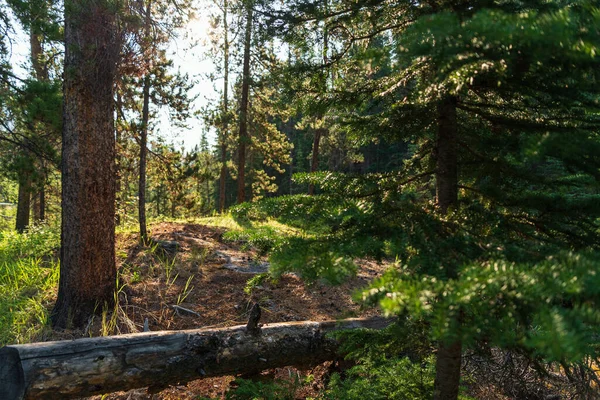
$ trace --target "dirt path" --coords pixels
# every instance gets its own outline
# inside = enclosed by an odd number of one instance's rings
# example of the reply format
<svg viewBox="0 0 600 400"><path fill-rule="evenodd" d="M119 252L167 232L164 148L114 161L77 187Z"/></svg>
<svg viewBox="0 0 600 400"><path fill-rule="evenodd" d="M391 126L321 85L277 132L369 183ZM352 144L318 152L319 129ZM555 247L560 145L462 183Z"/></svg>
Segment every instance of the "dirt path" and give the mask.
<svg viewBox="0 0 600 400"><path fill-rule="evenodd" d="M120 305L118 323L114 330L117 334L143 330L145 325L151 331L239 325L246 322L248 312L255 301L263 307L261 323L301 320L322 320L377 315L376 309L362 310L351 299L351 293L382 272L383 267L375 263L365 263L357 277L340 286L334 287L318 283L307 286L295 275L284 275L276 282L265 280L254 286L250 294L244 291L250 278L268 270L268 262L251 249L243 249L241 244L223 241L223 229L194 224L162 223L151 226L152 237L169 247L179 249L172 254L160 251L160 246L153 250L138 246L136 235L118 235L117 250L121 281L125 285L120 294ZM194 399L202 397L222 398L233 380L233 376L199 380L152 394L143 389L108 395L103 399ZM298 371L292 368L285 368L265 373L282 378L301 377L310 372L315 377L312 384L297 391L297 398L312 397L322 384L322 377L327 371L325 365L311 371ZM91 327L92 332L100 332L103 324L98 319Z"/></svg>

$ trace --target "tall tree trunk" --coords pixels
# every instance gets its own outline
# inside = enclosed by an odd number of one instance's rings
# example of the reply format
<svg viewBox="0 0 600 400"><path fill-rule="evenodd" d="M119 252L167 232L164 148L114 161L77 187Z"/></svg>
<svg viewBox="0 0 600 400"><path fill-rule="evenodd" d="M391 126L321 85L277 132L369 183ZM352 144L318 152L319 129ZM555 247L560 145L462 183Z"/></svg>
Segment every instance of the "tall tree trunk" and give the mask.
<svg viewBox="0 0 600 400"><path fill-rule="evenodd" d="M19 172L18 197L16 220L16 228L17 232L22 233L26 230L29 225L30 221L31 189L32 184L31 179L31 172L27 169Z"/></svg>
<svg viewBox="0 0 600 400"><path fill-rule="evenodd" d="M223 5L224 35L224 76L223 99L223 129L221 133L220 143L221 159L221 167L219 185L219 212L223 213L225 209L226 193L226 182L227 168L226 164L227 160L227 146L226 141L228 134L229 125L228 104L229 71L229 49L228 26L228 1L224 0Z"/></svg>
<svg viewBox="0 0 600 400"><path fill-rule="evenodd" d="M62 212L60 257L61 261L58 298L51 315L52 325L58 328L83 327L92 313L112 304L116 287L115 244L114 230L115 226L115 145L113 113L113 88L119 54L119 44L115 23L117 11L114 2L107 0L66 0L65 5L65 47L62 170Z"/></svg>
<svg viewBox="0 0 600 400"><path fill-rule="evenodd" d="M442 100L438 106L438 131L436 147L436 190L437 204L442 214L446 214L449 208L455 206L458 201L457 137L457 118L456 111L457 97L449 96ZM437 352L435 385L434 394L434 400L454 400L458 398L460 378L462 347L461 339L455 339L451 342L439 341ZM456 278L457 270L447 270L447 278Z"/></svg>
<svg viewBox="0 0 600 400"><path fill-rule="evenodd" d="M19 173L18 200L16 222L16 230L21 233L29 226L30 220L31 203L33 191L32 172L29 168L24 168ZM45 76L44 71L39 61L42 51L40 37L31 30L29 35L30 41L30 57L37 79L40 80ZM39 212L35 212L39 207L38 201L34 198L34 217L37 219ZM33 163L33 159L26 162Z"/></svg>
<svg viewBox="0 0 600 400"><path fill-rule="evenodd" d="M118 88L116 91L116 102L117 106L115 130L116 149L115 152L115 164L116 168L115 177L116 181L115 186L115 200L116 208L115 223L117 226L121 224L121 216L119 212L121 208L122 200L122 195L121 191L122 187L122 163L120 151L119 151L122 138L121 130L119 126L120 119L122 118L120 111L122 108L122 98Z"/></svg>
<svg viewBox="0 0 600 400"><path fill-rule="evenodd" d="M247 3L247 15L244 45L243 73L242 84L242 92L240 106L239 139L238 154L238 180L237 203L240 204L246 200L245 191L245 173L246 151L246 145L249 140L248 129L247 125L248 121L249 88L250 82L250 54L251 38L253 11L251 2Z"/></svg>
<svg viewBox="0 0 600 400"><path fill-rule="evenodd" d="M145 197L146 187L146 171L147 149L148 122L149 104L149 89L150 83L149 74L144 79L143 96L142 127L140 137L139 170L138 193L138 208L139 220L140 238L141 242L145 244L148 240L146 218L146 201Z"/></svg>
<svg viewBox="0 0 600 400"><path fill-rule="evenodd" d="M32 65L35 72L36 79L40 81L48 81L48 73L46 67L41 63L42 51L42 36L40 35L31 28L30 33L30 53ZM45 166L43 160L39 160L38 168L39 170L39 189L34 197L34 221L39 222L45 220L45 208L46 204L45 197Z"/></svg>
<svg viewBox="0 0 600 400"><path fill-rule="evenodd" d="M311 164L310 171L312 173L318 171L319 159L319 150L321 138L328 130L324 127L320 127L315 130L313 143ZM323 63L322 80L322 92L326 94L327 88L327 83L328 75L327 71L328 55L328 31L326 26L323 27L323 40L322 59ZM314 184L309 184L308 195L314 195ZM324 3L324 14L328 14L328 3L327 0ZM322 112L317 116L317 120L323 122L324 113Z"/></svg>
<svg viewBox="0 0 600 400"><path fill-rule="evenodd" d="M140 138L139 182L138 189L138 206L140 233L140 240L145 245L148 241L146 218L146 201L145 197L146 187L146 170L147 148L148 127L149 115L150 77L150 59L146 60L146 74L143 83L143 98L142 121L142 126ZM144 30L145 40L149 40L150 34L151 12L151 0L149 0L146 6L145 25Z"/></svg>

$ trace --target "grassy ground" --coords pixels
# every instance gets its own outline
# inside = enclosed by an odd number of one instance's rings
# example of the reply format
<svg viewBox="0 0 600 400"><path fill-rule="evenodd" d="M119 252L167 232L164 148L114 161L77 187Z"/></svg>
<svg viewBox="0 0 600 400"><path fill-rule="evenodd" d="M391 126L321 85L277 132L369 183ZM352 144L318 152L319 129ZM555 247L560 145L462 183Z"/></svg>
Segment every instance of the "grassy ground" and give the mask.
<svg viewBox="0 0 600 400"><path fill-rule="evenodd" d="M48 332L48 310L55 298L58 282L58 263L59 233L57 229L46 226L31 229L28 233L20 235L13 231L7 230L0 232L0 346L11 343L24 343L43 339Z"/></svg>
<svg viewBox="0 0 600 400"><path fill-rule="evenodd" d="M0 228L0 346L8 344L17 344L43 340L51 334L49 327L49 313L57 292L59 271L58 255L60 243L60 233L57 225L46 225L32 228L27 233L18 234L6 224ZM255 247L261 249L271 246L277 239L290 234L296 234L296 231L278 223L269 221L258 223L238 223L230 216L218 216L191 220L169 221L175 223L193 223L226 230L225 240L243 242L246 248ZM117 227L117 234L123 237L133 237L137 231L137 225L131 224ZM117 257L126 258L125 249L117 249ZM139 275L127 279L140 279ZM191 254L200 258L203 254ZM125 273L132 272L124 269ZM152 224L150 230L152 234Z"/></svg>
<svg viewBox="0 0 600 400"><path fill-rule="evenodd" d="M311 234L269 220L249 222L226 215L200 219L155 221L149 225L150 237L160 241L176 241L179 245L176 254L167 257L155 248L140 245L136 225L119 226L117 230L116 261L120 272L116 306L91 320L86 331L54 332L49 328L49 313L56 297L59 271L58 254L60 233L56 226L36 227L21 236L10 230L0 231L0 345L91 336L138 332L147 324L152 331L239 325L247 321L249 308L257 301L263 308L263 323L302 320L323 320L376 315L378 311L372 308L362 308L351 300L351 293L381 274L386 266L369 260L360 260L357 276L340 286L332 287L318 281L307 285L296 275L286 274L273 281L263 274L241 273L226 267L233 265L245 268L266 263L265 254L287 237ZM384 353L367 346L360 365L342 375L352 379L342 379L330 362L307 372L286 368L268 371L257 381L234 380L231 376L198 380L151 395L141 389L90 398L94 400L230 398L298 399L313 398L332 399L393 398L420 399L418 393L430 393L433 383L433 358L412 364L406 359L388 359ZM481 382L471 384L469 391L478 399L507 399L481 377ZM406 349L426 348L427 344L413 344L419 337L406 333L393 334ZM175 306L183 307L192 313L180 313ZM389 348L391 341L386 336L384 348ZM545 381L535 381L535 387L545 385ZM364 338L357 336L357 342L364 343Z"/></svg>
<svg viewBox="0 0 600 400"><path fill-rule="evenodd" d="M0 345L103 335L138 332L147 324L152 331L239 325L247 322L249 309L257 301L263 308L262 323L302 320L325 320L376 314L377 310L363 310L351 301L351 293L381 271L376 266L366 267L365 274L344 286L333 288L317 282L307 286L295 275L282 276L277 281L269 280L264 274L244 272L266 264L265 252L287 236L306 234L271 221L247 222L225 216L189 220L153 221L149 226L150 236L159 241L178 241L179 247L175 255L166 256L152 246L140 246L136 225L119 226L116 237L116 260L119 271L118 300L114 309L104 310L90 322L86 331L53 332L49 327L49 313L56 298L59 268L58 262L59 232L57 228L48 226L33 229L22 236L9 230L0 231ZM287 398L313 398L323 385L322 379L316 379L308 385L304 380L309 376L320 376L327 373L327 367L322 367L316 372L305 373L291 369L277 369L268 373L266 380L286 378L281 387L265 383L246 383L235 390L242 392L278 390L274 398L282 398L279 389L286 391ZM233 389L233 376L192 381L186 386L169 388L152 398L175 399L220 398ZM146 398L151 398L143 388L126 393L114 393L102 398L110 399ZM174 305L193 311L182 314ZM229 266L240 267L242 271L232 270ZM234 398L254 398L243 395Z"/></svg>

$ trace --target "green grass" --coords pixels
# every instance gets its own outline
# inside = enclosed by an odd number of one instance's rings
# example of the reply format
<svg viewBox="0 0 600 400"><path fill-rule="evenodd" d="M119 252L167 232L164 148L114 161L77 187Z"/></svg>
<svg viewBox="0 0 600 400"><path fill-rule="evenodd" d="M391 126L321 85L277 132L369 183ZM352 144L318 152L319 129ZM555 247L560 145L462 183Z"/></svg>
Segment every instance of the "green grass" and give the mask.
<svg viewBox="0 0 600 400"><path fill-rule="evenodd" d="M59 236L58 229L48 226L32 228L29 232L20 235L13 231L0 231L0 346L8 344L29 342L39 340L48 328L49 313L48 309L54 297L58 283L59 271L57 257L57 253L59 245Z"/></svg>
<svg viewBox="0 0 600 400"><path fill-rule="evenodd" d="M252 221L244 219L235 218L230 214L203 218L194 220L194 223L223 228L228 231L222 236L225 240L242 243L242 250L251 247L257 250L260 256L267 255L272 249L283 242L286 238L294 236L306 236L306 232L300 229L294 228L271 219L266 219L259 221Z"/></svg>

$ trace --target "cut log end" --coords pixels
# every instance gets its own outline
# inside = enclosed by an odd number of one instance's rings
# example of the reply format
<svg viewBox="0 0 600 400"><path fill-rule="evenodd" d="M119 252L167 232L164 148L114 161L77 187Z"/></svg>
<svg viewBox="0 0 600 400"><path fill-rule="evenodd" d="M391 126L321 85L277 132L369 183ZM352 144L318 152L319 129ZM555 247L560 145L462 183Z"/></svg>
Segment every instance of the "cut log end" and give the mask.
<svg viewBox="0 0 600 400"><path fill-rule="evenodd" d="M19 352L17 349L10 347L0 348L0 399L19 399L23 398L25 394L24 375Z"/></svg>

